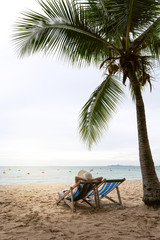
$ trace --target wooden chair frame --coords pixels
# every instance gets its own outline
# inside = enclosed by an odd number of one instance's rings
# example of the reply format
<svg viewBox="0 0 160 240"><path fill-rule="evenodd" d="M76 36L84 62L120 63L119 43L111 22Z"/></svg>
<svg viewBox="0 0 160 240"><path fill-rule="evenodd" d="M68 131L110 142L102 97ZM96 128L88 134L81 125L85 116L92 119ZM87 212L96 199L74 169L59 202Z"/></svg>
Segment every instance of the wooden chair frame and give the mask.
<svg viewBox="0 0 160 240"><path fill-rule="evenodd" d="M100 207L107 205L110 205L108 204L102 204L102 203L101 199L105 198L107 199L114 204L122 205L122 202L119 189L119 185L126 180L125 179L125 178L121 179L113 179L109 180L105 179L98 185L97 190L98 192L99 206ZM102 187L103 189L103 184L105 184L106 183L116 183L116 185L112 187L112 188L108 190L108 192L104 194L102 192L101 194ZM118 201L117 201L112 198L108 196L107 195L114 190L115 188L117 192ZM87 198L91 199L91 196L95 195L94 194L92 190L87 196Z"/></svg>

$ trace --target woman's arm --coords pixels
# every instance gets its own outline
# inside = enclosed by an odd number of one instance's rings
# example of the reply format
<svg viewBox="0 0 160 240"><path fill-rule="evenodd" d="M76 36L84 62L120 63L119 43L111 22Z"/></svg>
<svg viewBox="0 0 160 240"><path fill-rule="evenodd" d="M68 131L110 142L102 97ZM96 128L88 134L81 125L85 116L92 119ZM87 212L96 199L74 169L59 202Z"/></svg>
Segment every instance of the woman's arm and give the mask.
<svg viewBox="0 0 160 240"><path fill-rule="evenodd" d="M80 177L76 176L75 179L75 183L76 183L81 180L84 181L88 180L87 179Z"/></svg>
<svg viewBox="0 0 160 240"><path fill-rule="evenodd" d="M76 183L81 180L83 181L87 181L87 180L91 182L98 181L102 181L103 177L94 178L92 179L88 179L76 176L75 179L75 183Z"/></svg>
<svg viewBox="0 0 160 240"><path fill-rule="evenodd" d="M97 178L90 179L93 181L102 181L103 177L99 177Z"/></svg>

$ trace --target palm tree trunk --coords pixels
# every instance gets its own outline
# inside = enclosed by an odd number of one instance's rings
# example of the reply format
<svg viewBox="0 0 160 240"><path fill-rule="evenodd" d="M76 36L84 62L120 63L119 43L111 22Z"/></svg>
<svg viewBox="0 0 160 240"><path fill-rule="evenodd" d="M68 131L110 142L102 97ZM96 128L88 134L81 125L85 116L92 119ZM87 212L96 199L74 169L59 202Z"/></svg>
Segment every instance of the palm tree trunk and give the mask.
<svg viewBox="0 0 160 240"><path fill-rule="evenodd" d="M133 68L131 68L128 73L129 78L133 88L136 99L137 124L138 130L139 153L139 155L142 175L143 185L143 200L145 204L153 206L158 205L160 206L160 185L155 169L154 163L152 157L149 141L147 131L145 112L144 104L143 99L141 93L140 86Z"/></svg>

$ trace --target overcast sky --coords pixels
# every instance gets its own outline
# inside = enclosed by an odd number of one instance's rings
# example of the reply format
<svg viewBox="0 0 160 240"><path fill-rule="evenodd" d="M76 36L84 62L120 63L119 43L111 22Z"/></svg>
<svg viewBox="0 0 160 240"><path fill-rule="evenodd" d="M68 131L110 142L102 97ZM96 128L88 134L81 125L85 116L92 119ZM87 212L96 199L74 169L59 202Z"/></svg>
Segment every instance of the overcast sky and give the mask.
<svg viewBox="0 0 160 240"><path fill-rule="evenodd" d="M10 0L1 2L0 15L1 32L0 43L0 166L29 165L87 165L91 166L98 165L121 164L134 165L139 165L137 133L135 106L130 97L126 88L126 97L120 106L118 112L110 123L109 128L103 135L98 144L94 146L90 152L85 144L81 140L78 131L78 118L82 107L88 99L93 91L103 80L103 73L97 67L93 67L79 69L70 65L63 61L57 60L55 56L48 57L41 54L19 59L11 41L12 30L12 26L18 17L20 12L28 8L37 11L39 10L39 6L35 0ZM146 107L146 111L149 137L154 160L156 165L160 165L160 85L158 67L155 67L154 74L153 90L151 94L148 87L144 93L144 99Z"/></svg>

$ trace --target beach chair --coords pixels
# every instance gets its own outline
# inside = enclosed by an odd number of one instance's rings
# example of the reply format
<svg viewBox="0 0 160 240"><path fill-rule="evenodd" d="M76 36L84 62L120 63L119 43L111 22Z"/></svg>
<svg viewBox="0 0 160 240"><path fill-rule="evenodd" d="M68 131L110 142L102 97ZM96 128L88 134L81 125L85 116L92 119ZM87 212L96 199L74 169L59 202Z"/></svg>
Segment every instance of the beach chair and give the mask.
<svg viewBox="0 0 160 240"><path fill-rule="evenodd" d="M84 202L83 201L92 207L96 208L100 207L99 206L98 189L99 188L97 188L100 183L99 181L94 182L88 181L80 181L72 187L70 187L70 189L63 194L62 193L58 193L59 197L56 200L57 205L62 202L68 205L72 210L73 211L75 211L75 202L76 204L79 200L80 201ZM89 192L91 192L92 191L94 195L94 204L90 202L90 199L87 200L86 197L87 196Z"/></svg>
<svg viewBox="0 0 160 240"><path fill-rule="evenodd" d="M98 189L98 195L99 207L104 206L105 206L104 202L101 201L101 199L105 198L114 204L122 205L122 201L120 196L119 185L126 180L125 179L125 178L121 179L117 179L107 180L105 179L99 184ZM108 196L108 194L112 192L112 191L116 189L117 193L118 200L116 200ZM94 192L92 191L88 194L87 198L90 198L94 196ZM107 205L109 205L108 203Z"/></svg>

